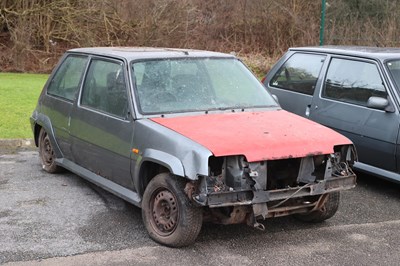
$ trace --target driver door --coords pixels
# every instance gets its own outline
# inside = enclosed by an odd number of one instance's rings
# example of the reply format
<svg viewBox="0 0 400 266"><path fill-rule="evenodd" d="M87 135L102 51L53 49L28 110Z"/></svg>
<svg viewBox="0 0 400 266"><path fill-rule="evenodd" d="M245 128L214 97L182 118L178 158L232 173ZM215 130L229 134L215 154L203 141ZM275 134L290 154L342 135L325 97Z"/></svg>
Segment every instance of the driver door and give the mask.
<svg viewBox="0 0 400 266"><path fill-rule="evenodd" d="M83 85L79 102L72 111L71 120L71 134L73 138L72 151L75 162L85 168L97 174L127 188L133 189L133 184L130 172L131 141L132 141L134 127L128 99L128 92L126 66L123 61L96 57L91 60Z"/></svg>

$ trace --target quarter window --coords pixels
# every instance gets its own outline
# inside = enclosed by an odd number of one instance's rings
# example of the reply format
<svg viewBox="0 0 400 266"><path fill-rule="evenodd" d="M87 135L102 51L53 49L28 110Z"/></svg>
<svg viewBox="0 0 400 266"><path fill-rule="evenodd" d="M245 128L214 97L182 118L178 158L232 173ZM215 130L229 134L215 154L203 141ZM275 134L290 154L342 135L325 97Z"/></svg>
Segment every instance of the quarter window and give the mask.
<svg viewBox="0 0 400 266"><path fill-rule="evenodd" d="M70 100L74 100L77 91L88 60L87 57L71 55L64 60L54 76L51 81L47 89L47 93L51 95L57 96L62 98Z"/></svg>
<svg viewBox="0 0 400 266"><path fill-rule="evenodd" d="M327 74L324 88L322 92L322 97L328 98L359 105L367 106L368 99L372 96L387 98L387 93L384 86L377 67L374 63L337 58L333 58L329 66Z"/></svg>
<svg viewBox="0 0 400 266"><path fill-rule="evenodd" d="M313 94L315 89L316 83L324 61L326 56L321 55L296 53L288 59L275 75L272 79L269 85L275 87L309 95Z"/></svg>
<svg viewBox="0 0 400 266"><path fill-rule="evenodd" d="M93 59L89 67L88 73L84 82L82 95L81 104L119 117L126 117L128 109L127 91L124 72L122 63L108 61L97 59Z"/></svg>

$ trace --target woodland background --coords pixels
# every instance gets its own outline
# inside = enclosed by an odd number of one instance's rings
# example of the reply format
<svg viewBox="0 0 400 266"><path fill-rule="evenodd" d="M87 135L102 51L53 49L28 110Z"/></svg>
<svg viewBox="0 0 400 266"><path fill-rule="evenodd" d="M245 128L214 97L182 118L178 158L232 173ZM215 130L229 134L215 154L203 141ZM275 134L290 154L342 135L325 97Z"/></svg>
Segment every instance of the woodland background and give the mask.
<svg viewBox="0 0 400 266"><path fill-rule="evenodd" d="M272 63L290 47L295 46L318 45L321 16L321 0L93 0L0 0L0 71L49 73L64 51L70 48L90 46L140 46L193 48L229 52L233 51L260 73L266 72ZM400 0L327 0L324 44L333 44L381 46L399 46L400 38Z"/></svg>

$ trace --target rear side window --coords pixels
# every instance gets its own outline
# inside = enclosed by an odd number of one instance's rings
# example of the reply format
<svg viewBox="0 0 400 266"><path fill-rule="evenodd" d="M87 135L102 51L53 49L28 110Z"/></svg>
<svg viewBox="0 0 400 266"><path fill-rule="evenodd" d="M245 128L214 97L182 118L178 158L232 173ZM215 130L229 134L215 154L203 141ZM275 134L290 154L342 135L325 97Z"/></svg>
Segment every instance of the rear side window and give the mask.
<svg viewBox="0 0 400 266"><path fill-rule="evenodd" d="M330 63L327 74L324 87L322 93L322 97L337 100L344 102L365 106L367 106L368 99L372 96L387 98L387 93L384 86L377 67L375 63L337 58L333 58Z"/></svg>
<svg viewBox="0 0 400 266"><path fill-rule="evenodd" d="M121 62L110 61L98 59L93 59L89 67L85 80L82 93L81 104L119 117L126 117L128 109L128 102L127 91L124 72L123 69L123 63Z"/></svg>
<svg viewBox="0 0 400 266"><path fill-rule="evenodd" d="M88 60L87 57L74 55L70 55L63 61L56 73L52 79L47 89L47 93L51 95L63 98L69 100L74 100L77 91Z"/></svg>
<svg viewBox="0 0 400 266"><path fill-rule="evenodd" d="M317 80L323 64L325 57L324 55L306 54L296 53L289 58L279 70L271 80L269 85L275 87L309 95L312 95L314 92Z"/></svg>

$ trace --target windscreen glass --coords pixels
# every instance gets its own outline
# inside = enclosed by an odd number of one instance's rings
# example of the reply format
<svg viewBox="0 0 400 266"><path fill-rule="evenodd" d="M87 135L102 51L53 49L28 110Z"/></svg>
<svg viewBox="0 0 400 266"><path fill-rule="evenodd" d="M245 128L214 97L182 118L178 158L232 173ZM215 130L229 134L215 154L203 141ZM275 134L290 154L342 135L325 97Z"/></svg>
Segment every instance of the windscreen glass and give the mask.
<svg viewBox="0 0 400 266"><path fill-rule="evenodd" d="M155 114L216 110L256 108L261 108L273 106L277 106L276 102L257 79L239 60L232 58L225 59L205 58L191 58L187 59L179 59L149 60L132 63L132 75L140 110L144 114Z"/></svg>

